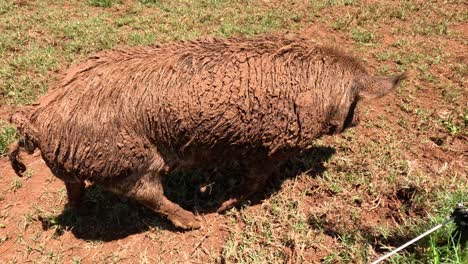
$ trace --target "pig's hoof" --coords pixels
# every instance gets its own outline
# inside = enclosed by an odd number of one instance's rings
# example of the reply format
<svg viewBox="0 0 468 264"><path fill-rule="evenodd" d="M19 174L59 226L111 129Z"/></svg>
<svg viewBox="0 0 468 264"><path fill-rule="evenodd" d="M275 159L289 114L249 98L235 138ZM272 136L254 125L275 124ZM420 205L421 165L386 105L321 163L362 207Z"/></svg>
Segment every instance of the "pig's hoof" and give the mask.
<svg viewBox="0 0 468 264"><path fill-rule="evenodd" d="M190 212L178 212L178 214L176 215L168 216L168 219L177 227L181 229L188 230L198 229L202 226L201 225L200 221Z"/></svg>
<svg viewBox="0 0 468 264"><path fill-rule="evenodd" d="M217 210L217 213L222 213L238 204L240 200L237 198L231 198L228 200L223 202Z"/></svg>

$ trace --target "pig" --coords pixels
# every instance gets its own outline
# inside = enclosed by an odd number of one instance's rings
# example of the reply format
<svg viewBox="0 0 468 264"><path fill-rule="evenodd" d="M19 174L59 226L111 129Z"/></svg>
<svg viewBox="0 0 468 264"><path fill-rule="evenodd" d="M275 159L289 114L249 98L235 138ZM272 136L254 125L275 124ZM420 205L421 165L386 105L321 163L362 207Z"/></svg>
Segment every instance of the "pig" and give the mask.
<svg viewBox="0 0 468 264"><path fill-rule="evenodd" d="M86 181L121 195L129 197L167 218L177 227L183 229L196 229L202 225L194 214L171 201L164 195L162 179L174 170L181 169L221 167L230 162L237 162L247 168L239 192L220 204L218 211L222 212L262 190L266 180L274 173L278 165L309 147L314 139L326 134L337 134L358 123L357 105L383 96L395 90L406 74L390 77L372 75L354 58L334 48L318 45L314 42L300 37L288 37L281 35L264 35L251 38L205 39L175 42L167 44L102 51L64 72L62 76L39 101L38 105L31 109L14 113L9 120L16 125L20 139L9 147L9 157L13 168L20 176L26 168L18 154L23 150L30 153L39 148L43 159L54 175L65 182L70 207L80 208Z"/></svg>

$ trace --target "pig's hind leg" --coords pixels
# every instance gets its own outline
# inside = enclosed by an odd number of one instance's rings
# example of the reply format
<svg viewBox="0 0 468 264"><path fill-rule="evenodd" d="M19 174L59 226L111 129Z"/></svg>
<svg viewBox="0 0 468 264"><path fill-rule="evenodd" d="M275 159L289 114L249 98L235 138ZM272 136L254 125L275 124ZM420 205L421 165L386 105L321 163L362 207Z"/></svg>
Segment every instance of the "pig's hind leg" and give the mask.
<svg viewBox="0 0 468 264"><path fill-rule="evenodd" d="M200 222L198 221L193 213L182 208L177 204L169 200L164 194L161 178L161 173L157 171L151 171L139 177L135 184L127 191L127 195L141 203L156 212L166 217L177 227L183 229L197 229L201 227Z"/></svg>
<svg viewBox="0 0 468 264"><path fill-rule="evenodd" d="M271 177L275 170L275 167L273 163L267 159L246 163L250 168L241 185L238 189L234 194L235 196L225 201L221 204L217 210L218 213L221 213L235 206L241 202L249 198L259 192L262 191L265 186L267 179Z"/></svg>

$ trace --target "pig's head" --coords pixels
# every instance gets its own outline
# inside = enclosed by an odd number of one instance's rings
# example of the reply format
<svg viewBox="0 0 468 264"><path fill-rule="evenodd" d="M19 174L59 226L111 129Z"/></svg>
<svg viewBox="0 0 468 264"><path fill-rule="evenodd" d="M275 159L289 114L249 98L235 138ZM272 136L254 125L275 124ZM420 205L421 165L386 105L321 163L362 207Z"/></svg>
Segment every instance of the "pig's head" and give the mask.
<svg viewBox="0 0 468 264"><path fill-rule="evenodd" d="M356 110L357 104L368 102L382 97L394 91L401 81L407 77L405 74L393 77L377 76L370 76L366 75L362 77L358 77L352 82L352 86L347 95L343 97L332 118L330 118L328 135L329 134L339 133L350 127L357 125L359 121L359 116Z"/></svg>

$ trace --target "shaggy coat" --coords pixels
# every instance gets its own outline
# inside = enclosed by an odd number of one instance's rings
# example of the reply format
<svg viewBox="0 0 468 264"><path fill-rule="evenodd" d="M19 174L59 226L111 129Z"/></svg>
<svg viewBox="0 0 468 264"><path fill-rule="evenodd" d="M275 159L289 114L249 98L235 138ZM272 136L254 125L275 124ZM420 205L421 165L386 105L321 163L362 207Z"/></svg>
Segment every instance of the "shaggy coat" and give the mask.
<svg viewBox="0 0 468 264"><path fill-rule="evenodd" d="M176 168L220 166L228 161L240 161L251 169L246 178L245 194L221 204L220 212L258 190L273 171L274 165L303 150L316 138L324 134L337 133L356 123L355 107L360 99L379 97L394 89L403 76L392 78L370 76L356 60L332 48L321 47L306 39L262 36L250 39L212 39L173 43L151 47L104 51L65 72L65 76L49 92L31 112L14 114L11 119L17 126L22 139L10 147L10 158L16 171L20 174L25 168L17 156L20 149L32 150L39 148L45 161L55 175L65 181L71 205L78 206L86 180L131 197L169 218L177 226L183 228L198 228L199 224L194 215L166 199L163 194L160 176Z"/></svg>

